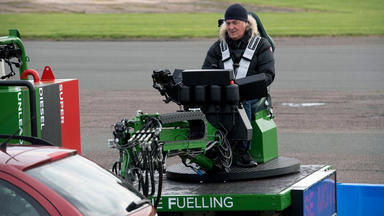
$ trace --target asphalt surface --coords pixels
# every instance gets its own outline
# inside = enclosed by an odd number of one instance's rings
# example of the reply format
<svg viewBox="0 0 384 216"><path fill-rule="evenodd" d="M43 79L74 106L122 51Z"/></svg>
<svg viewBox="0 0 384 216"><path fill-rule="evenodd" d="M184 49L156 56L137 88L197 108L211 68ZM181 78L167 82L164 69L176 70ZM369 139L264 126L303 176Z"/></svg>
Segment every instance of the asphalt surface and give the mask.
<svg viewBox="0 0 384 216"><path fill-rule="evenodd" d="M298 158L304 164L331 164L337 169L339 182L371 183L384 183L384 37L365 37L359 38L276 38L276 79L270 88L274 103L279 140L279 155ZM107 148L107 139L111 138L110 125L118 121L123 117L132 118L138 109L148 112L173 112L178 108L173 104L164 104L161 97L152 87L151 73L154 69L167 68L195 69L200 68L209 46L214 40L179 41L67 41L63 42L49 41L24 41L27 53L31 60L29 67L41 72L45 65L50 65L57 78L78 78L80 85L80 103L82 146L83 154L109 168L116 158L117 152Z"/></svg>

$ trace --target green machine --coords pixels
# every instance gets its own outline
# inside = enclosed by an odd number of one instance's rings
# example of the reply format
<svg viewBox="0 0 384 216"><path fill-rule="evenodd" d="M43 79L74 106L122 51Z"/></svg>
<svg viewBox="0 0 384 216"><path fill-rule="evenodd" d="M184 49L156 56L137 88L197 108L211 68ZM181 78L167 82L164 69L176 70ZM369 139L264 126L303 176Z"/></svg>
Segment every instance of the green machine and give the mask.
<svg viewBox="0 0 384 216"><path fill-rule="evenodd" d="M180 105L181 109L173 113L161 114L157 113L151 114L140 112L132 119L123 119L115 124L113 132L114 138L108 141L110 146L119 150L119 158L115 163L112 169L116 174L135 185L147 196L152 199L159 212L231 211L283 211L291 205L291 192L284 187L292 184L309 174L325 168L321 166L309 166L305 172L297 159L278 156L276 125L273 120L270 101L263 74L234 80L232 70L175 70L172 75L169 70L158 70L153 73L153 85L165 98L165 102L174 102ZM247 168L237 167L232 164L234 157L233 152L238 144L248 140L252 141L250 152L258 163L257 167ZM259 97L259 102L253 106L254 115L251 122L247 117L240 101L249 100ZM284 186L279 186L272 182L278 182L282 175L285 180ZM268 181L274 185L272 194L265 194L270 188ZM180 160L169 159L175 156ZM256 185L249 182L258 181ZM170 164L166 161L175 161ZM288 180L285 176L291 176ZM216 190L220 187L220 193Z"/></svg>
<svg viewBox="0 0 384 216"><path fill-rule="evenodd" d="M36 110L35 89L30 82L18 80L19 81L11 80L13 81L8 80L16 74L14 67L18 68L20 78L22 73L23 72L28 69L27 63L29 58L26 55L23 43L20 38L19 32L15 29L11 29L8 36L0 37L0 66L1 84L0 89L1 111L1 123L0 127L3 134L14 134L17 130L19 135L32 136L38 136ZM5 70L7 64L9 71Z"/></svg>
<svg viewBox="0 0 384 216"><path fill-rule="evenodd" d="M138 111L136 117L129 119L125 118L113 125L113 139L108 140L109 146L118 150L119 156L112 168L113 172L134 185L154 204L159 215L259 215L302 216L306 215L321 216L336 216L336 171L329 165L301 165L298 159L279 156L276 124L273 120L272 104L265 81L265 77L261 74L235 80L232 70L176 70L172 73L168 70L157 70L152 72L153 86L164 98L165 103L174 102L181 107L176 112L163 114L155 113L150 114ZM246 141L251 141L250 153L259 165L251 168L244 168L233 165L237 146ZM241 102L258 98L257 103L252 106L252 119L247 118ZM256 14L251 13L256 19L261 36L271 42L274 51L273 39L268 36Z"/></svg>
<svg viewBox="0 0 384 216"><path fill-rule="evenodd" d="M26 54L22 40L21 41L19 31L15 29L11 29L8 36L0 37L0 99L1 103L0 110L0 133L1 137L18 136L29 136L41 138L58 146L76 149L81 154L80 135L80 129L78 80L74 79L55 79L52 71L49 65L45 67L41 77L35 70L28 68L27 63L29 59ZM15 142L23 143L23 139L21 139ZM19 75L15 69L18 68ZM32 76L32 80L27 79ZM5 140L0 138L0 141Z"/></svg>
<svg viewBox="0 0 384 216"><path fill-rule="evenodd" d="M114 137L110 144L120 149L123 156L120 174L125 177L130 171L128 167L132 162L136 164L135 158L142 157L142 150L148 148L153 156L157 159L153 167L158 163L163 163L162 156L179 156L183 164L192 170L205 181L212 181L211 177L203 177L218 172L230 173L233 158L232 147L246 141L252 140L251 153L258 163L263 164L278 157L277 138L277 132L268 98L264 75L256 75L234 81L232 70L176 70L173 75L167 70L154 71L153 77L154 87L159 90L161 94L165 96L166 103L172 101L183 107L179 112L165 114L150 114L138 113L135 119L130 120L124 119L120 122L115 124ZM253 109L255 110L254 121L250 122L241 106L241 101L248 100L255 97L260 99ZM138 150L139 156L132 152L126 152L132 150Z"/></svg>

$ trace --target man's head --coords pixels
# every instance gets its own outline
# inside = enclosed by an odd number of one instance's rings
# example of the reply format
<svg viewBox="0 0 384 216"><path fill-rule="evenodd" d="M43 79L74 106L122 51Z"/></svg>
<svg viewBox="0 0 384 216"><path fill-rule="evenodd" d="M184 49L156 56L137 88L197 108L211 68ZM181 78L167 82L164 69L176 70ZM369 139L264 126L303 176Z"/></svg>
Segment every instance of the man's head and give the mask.
<svg viewBox="0 0 384 216"><path fill-rule="evenodd" d="M243 37L245 32L248 25L248 13L246 9L242 6L239 4L234 4L230 6L226 9L225 15L226 29L230 38L234 40L238 40L242 38Z"/></svg>

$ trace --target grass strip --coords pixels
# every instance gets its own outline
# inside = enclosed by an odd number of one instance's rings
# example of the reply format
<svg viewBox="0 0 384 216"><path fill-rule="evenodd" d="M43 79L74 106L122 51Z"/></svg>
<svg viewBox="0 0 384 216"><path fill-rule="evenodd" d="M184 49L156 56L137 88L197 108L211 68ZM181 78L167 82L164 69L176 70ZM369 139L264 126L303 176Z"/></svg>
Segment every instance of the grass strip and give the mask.
<svg viewBox="0 0 384 216"><path fill-rule="evenodd" d="M217 20L222 17L224 13L142 13L120 14L83 14L57 13L35 14L0 14L0 35L7 35L10 28L16 28L20 30L23 38L34 39L52 39L57 40L76 39L171 39L217 37ZM384 0L368 0L364 1L356 0L293 0L289 1L283 0L260 0L256 2L252 0L243 0L239 1L248 4L293 9L289 12L278 12L258 13L266 29L271 36L337 36L354 35L358 36L371 35L384 35Z"/></svg>

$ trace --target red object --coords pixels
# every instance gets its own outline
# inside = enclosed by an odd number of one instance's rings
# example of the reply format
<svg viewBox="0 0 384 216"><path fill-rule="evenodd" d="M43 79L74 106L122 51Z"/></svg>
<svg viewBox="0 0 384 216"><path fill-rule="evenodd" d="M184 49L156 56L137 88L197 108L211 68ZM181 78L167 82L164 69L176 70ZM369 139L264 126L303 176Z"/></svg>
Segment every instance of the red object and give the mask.
<svg viewBox="0 0 384 216"><path fill-rule="evenodd" d="M56 152L59 148L28 146L7 146L5 152L0 151L0 187L2 181L10 183L30 196L35 200L47 211L49 215L72 215L76 216L82 214L64 198L60 196L54 191L45 185L24 172L24 170L30 168L42 165L51 162L50 158L48 154ZM70 152L75 150L64 150ZM4 197L4 201L6 202L6 197ZM1 209L2 212L7 210Z"/></svg>
<svg viewBox="0 0 384 216"><path fill-rule="evenodd" d="M26 80L28 77L28 75L32 75L34 80L34 83L38 83L40 82L40 78L38 72L34 71L36 70L30 69L28 69L24 71L21 75L21 79Z"/></svg>
<svg viewBox="0 0 384 216"><path fill-rule="evenodd" d="M231 79L230 84L231 85L235 84L233 79L232 81Z"/></svg>
<svg viewBox="0 0 384 216"><path fill-rule="evenodd" d="M50 66L45 66L42 76L41 80L44 81L55 81L55 77L52 71Z"/></svg>
<svg viewBox="0 0 384 216"><path fill-rule="evenodd" d="M0 212L5 215L29 215L36 210L39 215L51 215L55 216L64 215L78 216L83 215L80 211L85 210L78 207L85 203L89 203L95 200L99 201L102 209L110 207L99 193L91 193L94 188L100 185L101 182L105 183L102 188L98 188L103 194L106 191L112 191L116 194L125 194L127 205L135 199L144 199L136 195L137 191L133 191L128 187L122 186L119 182L118 177L113 178L111 173L93 162L76 154L76 150L70 150L58 147L29 145L9 145L0 151ZM126 214L137 216L154 216L156 213L152 205L143 205L145 206ZM79 196L73 195L65 190L57 190L57 188L65 188L69 185L76 188L82 181L88 184L81 185L80 190L76 191L77 195L81 194L84 196ZM99 176L102 181L98 180L94 176ZM76 166L75 171L71 168ZM95 210L90 207L90 211ZM104 201L107 205L103 206ZM119 187L118 191L115 186ZM92 178L88 178L88 174ZM63 187L59 186L63 183ZM63 181L62 178L67 179Z"/></svg>
<svg viewBox="0 0 384 216"><path fill-rule="evenodd" d="M81 148L80 125L79 100L79 95L78 80L70 80L66 81L59 82L59 89L60 111L61 132L62 142L62 147L73 149L76 149L81 155Z"/></svg>

